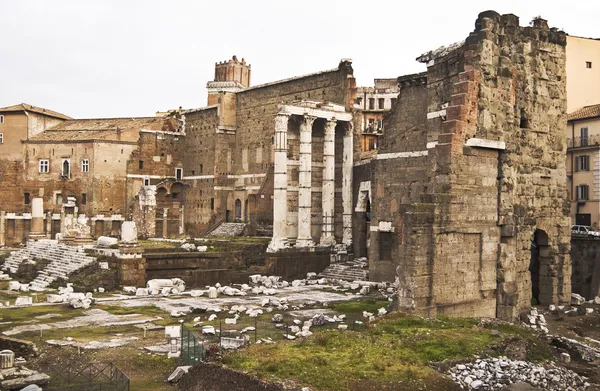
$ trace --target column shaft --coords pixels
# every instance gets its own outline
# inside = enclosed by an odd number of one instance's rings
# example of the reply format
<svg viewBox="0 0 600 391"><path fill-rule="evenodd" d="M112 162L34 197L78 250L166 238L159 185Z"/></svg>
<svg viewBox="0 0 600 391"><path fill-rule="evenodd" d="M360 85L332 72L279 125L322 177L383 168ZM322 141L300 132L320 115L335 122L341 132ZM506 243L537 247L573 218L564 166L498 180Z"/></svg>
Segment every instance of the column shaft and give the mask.
<svg viewBox="0 0 600 391"><path fill-rule="evenodd" d="M6 228L5 217L6 213L3 211L1 211L0 214L0 246L4 246L6 244L5 233Z"/></svg>
<svg viewBox="0 0 600 391"><path fill-rule="evenodd" d="M286 247L287 245L287 188L288 184L287 165L287 155L288 147L287 138L289 115L278 114L275 118L274 151L274 190L273 209L273 236L268 251L273 252Z"/></svg>
<svg viewBox="0 0 600 391"><path fill-rule="evenodd" d="M311 227L312 182L311 170L312 168L312 127L315 117L305 115L300 126L299 167L298 224L298 237L296 243L296 247L306 247L315 246L312 240Z"/></svg>
<svg viewBox="0 0 600 391"><path fill-rule="evenodd" d="M342 195L343 217L343 244L349 247L352 243L352 191L353 169L353 129L352 122L348 122L346 130L343 139L343 151L342 174Z"/></svg>
<svg viewBox="0 0 600 391"><path fill-rule="evenodd" d="M335 244L334 229L334 210L335 188L335 135L336 119L330 119L325 125L323 149L323 160L324 166L322 184L322 212L323 226L320 244L327 246Z"/></svg>

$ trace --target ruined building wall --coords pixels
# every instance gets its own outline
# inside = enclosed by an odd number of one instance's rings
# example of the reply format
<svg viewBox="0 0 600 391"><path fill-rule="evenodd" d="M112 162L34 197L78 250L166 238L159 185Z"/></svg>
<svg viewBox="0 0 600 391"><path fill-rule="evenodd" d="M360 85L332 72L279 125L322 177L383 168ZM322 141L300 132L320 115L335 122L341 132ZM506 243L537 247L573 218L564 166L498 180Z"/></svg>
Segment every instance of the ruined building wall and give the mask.
<svg viewBox="0 0 600 391"><path fill-rule="evenodd" d="M402 88L397 106L392 115L379 154L373 164L374 218L371 224L372 275L390 273L391 267L380 262L382 256L397 260L396 274L400 284L398 307L428 315L497 316L508 319L516 317L519 311L528 307L533 295L543 304L568 302L570 290L569 225L564 203L566 197L564 157L565 95L565 34L547 28L543 20L532 27L520 28L517 17L489 12L481 13L476 23L476 28L463 45L446 52L431 53L421 60L428 62L427 88L419 87L426 98L410 105L410 88ZM532 263L532 239L538 250ZM384 183L395 183L396 189L388 191ZM391 170L396 177L382 179ZM392 241L392 248L388 249L384 241ZM536 272L529 272L531 263Z"/></svg>
<svg viewBox="0 0 600 391"><path fill-rule="evenodd" d="M186 189L185 204L186 208L185 215L185 229L188 234L194 236L200 236L205 229L215 223L216 213L214 202L215 158L216 154L215 149L217 128L219 119L218 114L218 107L212 107L185 113L186 139L184 148L183 161Z"/></svg>

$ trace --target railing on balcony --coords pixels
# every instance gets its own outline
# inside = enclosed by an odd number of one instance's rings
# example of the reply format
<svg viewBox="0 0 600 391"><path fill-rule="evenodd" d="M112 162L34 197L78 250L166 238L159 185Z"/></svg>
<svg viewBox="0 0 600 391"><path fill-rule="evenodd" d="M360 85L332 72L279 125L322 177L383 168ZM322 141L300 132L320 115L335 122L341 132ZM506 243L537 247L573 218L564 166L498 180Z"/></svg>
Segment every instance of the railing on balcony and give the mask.
<svg viewBox="0 0 600 391"><path fill-rule="evenodd" d="M567 138L567 144L568 148L572 148L592 146L600 146L600 135L591 135L593 136L583 137Z"/></svg>

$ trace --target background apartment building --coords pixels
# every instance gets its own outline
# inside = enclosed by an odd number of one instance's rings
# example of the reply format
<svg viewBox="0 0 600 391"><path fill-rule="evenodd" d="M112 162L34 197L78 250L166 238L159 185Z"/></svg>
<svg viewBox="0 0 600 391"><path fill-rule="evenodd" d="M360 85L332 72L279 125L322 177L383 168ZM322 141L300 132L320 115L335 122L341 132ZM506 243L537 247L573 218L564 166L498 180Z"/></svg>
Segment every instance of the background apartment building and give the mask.
<svg viewBox="0 0 600 391"><path fill-rule="evenodd" d="M390 79L374 79L375 87L359 87L354 108L360 110L362 114L360 119L361 127L361 147L363 152L369 151L377 149L378 139L383 133L383 120L384 114L390 110L396 101L399 92L398 83L395 77Z"/></svg>
<svg viewBox="0 0 600 391"><path fill-rule="evenodd" d="M566 130L567 146L567 173L570 204L570 216L573 224L588 225L600 229L600 40L596 39L568 36L566 50L567 90L567 100L568 122Z"/></svg>

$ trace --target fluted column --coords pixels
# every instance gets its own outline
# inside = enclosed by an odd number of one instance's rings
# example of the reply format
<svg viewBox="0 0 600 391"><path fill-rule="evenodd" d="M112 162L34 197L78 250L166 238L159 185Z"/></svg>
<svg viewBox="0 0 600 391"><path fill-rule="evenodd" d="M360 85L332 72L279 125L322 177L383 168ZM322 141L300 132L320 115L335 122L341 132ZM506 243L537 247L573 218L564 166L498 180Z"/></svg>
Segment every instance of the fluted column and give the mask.
<svg viewBox="0 0 600 391"><path fill-rule="evenodd" d="M343 244L349 247L352 243L352 191L353 169L353 127L352 122L348 122L343 138L343 151L342 174L342 195L343 217Z"/></svg>
<svg viewBox="0 0 600 391"><path fill-rule="evenodd" d="M314 246L311 234L311 214L312 192L312 178L311 174L312 164L312 126L316 117L305 115L300 127L299 164L300 162L299 173L298 218L298 237L296 243L296 247L307 247Z"/></svg>
<svg viewBox="0 0 600 391"><path fill-rule="evenodd" d="M324 165L322 183L322 205L323 221L322 234L320 240L320 244L326 246L335 244L334 229L334 209L335 187L335 134L336 120L334 118L326 122L324 133L323 154L323 161Z"/></svg>
<svg viewBox="0 0 600 391"><path fill-rule="evenodd" d="M268 248L269 253L287 247L287 188L288 184L287 165L287 152L288 148L287 137L289 115L281 114L277 114L275 118L274 151L274 168L273 231L273 236Z"/></svg>

